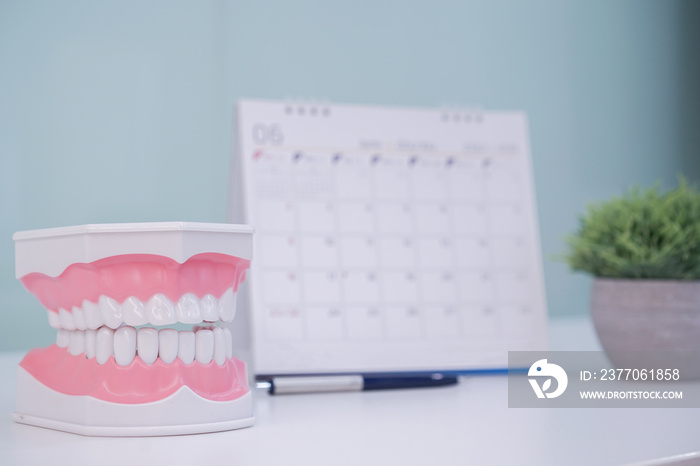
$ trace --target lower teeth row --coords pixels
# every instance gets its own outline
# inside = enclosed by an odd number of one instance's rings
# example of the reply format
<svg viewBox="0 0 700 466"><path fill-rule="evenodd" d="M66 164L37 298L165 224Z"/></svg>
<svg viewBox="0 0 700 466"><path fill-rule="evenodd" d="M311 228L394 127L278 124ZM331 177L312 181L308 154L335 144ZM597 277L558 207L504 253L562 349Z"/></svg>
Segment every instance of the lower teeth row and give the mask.
<svg viewBox="0 0 700 466"><path fill-rule="evenodd" d="M200 329L193 331L179 331L167 328L159 330L149 327L137 329L130 326L122 326L115 331L107 327L102 327L96 330L69 330L61 329L57 331L56 346L67 349L72 356L84 354L87 359L95 358L98 364L105 364L112 356L119 366L128 366L137 356L150 366L158 359L169 365L177 359L188 365L195 361L206 365L213 360L219 365L223 365L227 359L232 357L232 337L229 329L220 327Z"/></svg>

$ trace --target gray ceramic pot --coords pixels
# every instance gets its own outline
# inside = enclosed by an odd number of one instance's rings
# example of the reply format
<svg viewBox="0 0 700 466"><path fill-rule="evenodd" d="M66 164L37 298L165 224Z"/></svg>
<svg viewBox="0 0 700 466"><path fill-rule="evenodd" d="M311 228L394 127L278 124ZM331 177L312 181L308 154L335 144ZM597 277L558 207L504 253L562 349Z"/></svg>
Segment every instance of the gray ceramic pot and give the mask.
<svg viewBox="0 0 700 466"><path fill-rule="evenodd" d="M639 279L599 279L594 280L591 296L591 316L601 343L612 362L619 368L635 367L642 368L652 366L672 368L682 366L687 377L700 378L700 281L653 280ZM644 351L635 356L631 351Z"/></svg>

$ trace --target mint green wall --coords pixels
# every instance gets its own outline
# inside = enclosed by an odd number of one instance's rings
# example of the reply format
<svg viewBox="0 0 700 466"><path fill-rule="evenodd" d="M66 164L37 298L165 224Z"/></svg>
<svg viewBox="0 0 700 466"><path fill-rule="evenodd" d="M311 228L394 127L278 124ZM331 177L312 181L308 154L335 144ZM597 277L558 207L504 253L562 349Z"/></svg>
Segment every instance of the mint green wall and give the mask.
<svg viewBox="0 0 700 466"><path fill-rule="evenodd" d="M562 251L562 237L575 228L577 215L588 201L614 196L633 184L671 183L680 170L697 179L700 167L699 36L700 4L687 1L370 1L67 1L1 0L0 5L0 292L3 298L0 350L49 345L55 333L47 324L41 307L14 279L12 233L18 230L85 223L160 220L224 221L231 140L232 108L237 98L324 98L340 102L424 106L477 104L492 109L523 109L529 113L550 315L587 313L588 278L573 275L549 257Z"/></svg>

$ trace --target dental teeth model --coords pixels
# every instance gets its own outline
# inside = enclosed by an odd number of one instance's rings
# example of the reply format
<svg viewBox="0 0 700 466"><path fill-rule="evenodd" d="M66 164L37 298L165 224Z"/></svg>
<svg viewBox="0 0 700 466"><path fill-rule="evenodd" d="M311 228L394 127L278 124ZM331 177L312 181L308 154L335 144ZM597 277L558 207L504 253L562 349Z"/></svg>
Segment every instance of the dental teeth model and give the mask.
<svg viewBox="0 0 700 466"><path fill-rule="evenodd" d="M252 254L252 227L235 225L172 222L162 223L85 225L15 233L16 276L47 310L49 324L57 330L55 345L31 350L18 366L17 411L13 416L17 422L87 435L112 436L170 435L221 431L249 426L253 424L252 401L244 363L232 356L232 334L223 325L234 320L238 287L243 282ZM170 327L177 323L194 325L190 331Z"/></svg>

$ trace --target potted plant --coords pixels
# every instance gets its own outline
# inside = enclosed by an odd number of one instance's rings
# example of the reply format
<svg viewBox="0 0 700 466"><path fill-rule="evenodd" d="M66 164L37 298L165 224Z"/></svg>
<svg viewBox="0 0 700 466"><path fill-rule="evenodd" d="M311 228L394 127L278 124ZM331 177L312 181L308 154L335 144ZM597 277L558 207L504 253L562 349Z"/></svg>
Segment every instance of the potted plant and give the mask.
<svg viewBox="0 0 700 466"><path fill-rule="evenodd" d="M663 193L656 187L646 190L634 189L624 196L590 206L582 218L577 233L568 238L569 251L565 259L573 270L587 272L595 277L591 294L591 316L601 343L612 362L620 367L630 363L621 360L628 351L646 351L648 355L638 365L648 363L649 353L663 358L663 352L676 351L686 355L692 372L700 375L700 359L689 355L700 350L700 192L681 177L677 188Z"/></svg>

